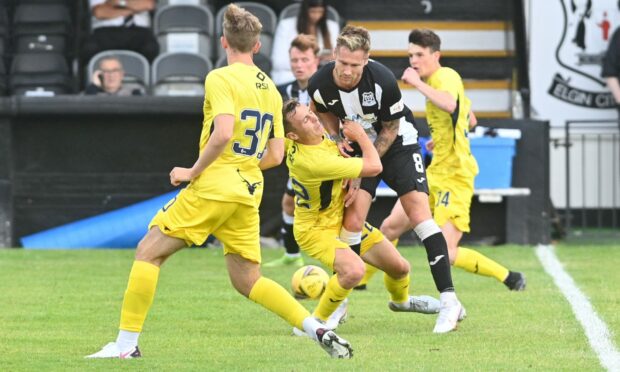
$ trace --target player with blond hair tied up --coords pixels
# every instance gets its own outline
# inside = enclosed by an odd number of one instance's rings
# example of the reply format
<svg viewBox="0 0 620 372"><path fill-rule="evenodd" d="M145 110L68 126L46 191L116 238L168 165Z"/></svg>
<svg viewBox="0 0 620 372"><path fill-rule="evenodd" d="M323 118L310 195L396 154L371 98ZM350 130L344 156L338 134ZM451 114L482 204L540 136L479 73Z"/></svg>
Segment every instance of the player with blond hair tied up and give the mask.
<svg viewBox="0 0 620 372"><path fill-rule="evenodd" d="M446 242L439 227L433 220L428 201L428 184L417 138L417 132L411 110L403 103L398 83L390 70L380 63L370 59L370 37L368 31L362 27L346 26L338 36L334 53L335 60L323 66L310 80L309 90L319 117L331 136L339 138L339 124L346 120L353 121L364 127L381 158L383 170L379 176L362 178L361 185L353 183L345 199L346 207L340 238L359 254L362 240L362 232L367 215L378 184L382 180L397 193L411 225L424 244L431 273L440 296L439 314L433 332L444 333L454 330L465 311L456 295L451 275ZM339 147L344 155L353 150L345 141L339 139Z"/></svg>
<svg viewBox="0 0 620 372"><path fill-rule="evenodd" d="M259 37L262 27L257 17L231 3L225 13L221 43L227 54L228 66L209 72L205 82L204 118L198 159L191 168L174 167L169 175L172 185L190 182L178 195L161 209L150 223L148 232L138 246L121 311L120 330L116 341L108 344L87 358L133 358L141 356L138 346L138 338L155 293L160 267L172 254L191 244L201 245L211 233L222 242L228 271L232 284L238 292L286 320L290 325L302 329L334 358L351 358L352 350L348 342L326 328L319 322L279 284L262 276L260 272L259 216L258 207L262 194L263 177L261 170L268 169L281 163L284 151L281 97L271 79L253 63L253 56L260 48Z"/></svg>

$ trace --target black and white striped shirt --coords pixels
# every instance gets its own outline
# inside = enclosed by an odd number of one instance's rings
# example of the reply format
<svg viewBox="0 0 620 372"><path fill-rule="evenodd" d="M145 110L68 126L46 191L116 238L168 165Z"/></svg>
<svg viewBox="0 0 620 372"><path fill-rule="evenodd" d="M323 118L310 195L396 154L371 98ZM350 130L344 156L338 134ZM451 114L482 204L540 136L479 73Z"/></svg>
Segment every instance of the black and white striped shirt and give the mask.
<svg viewBox="0 0 620 372"><path fill-rule="evenodd" d="M363 71L361 79L357 86L350 90L341 89L334 83L333 74L335 62L330 62L318 70L311 78L308 90L318 112L331 112L341 119L353 117L365 127L370 129L376 136L383 128L382 122L400 119L399 133L390 149L399 146L417 144L418 134L412 112L402 101L402 96L395 77L391 71L379 62L369 60ZM370 138L374 134L369 133Z"/></svg>

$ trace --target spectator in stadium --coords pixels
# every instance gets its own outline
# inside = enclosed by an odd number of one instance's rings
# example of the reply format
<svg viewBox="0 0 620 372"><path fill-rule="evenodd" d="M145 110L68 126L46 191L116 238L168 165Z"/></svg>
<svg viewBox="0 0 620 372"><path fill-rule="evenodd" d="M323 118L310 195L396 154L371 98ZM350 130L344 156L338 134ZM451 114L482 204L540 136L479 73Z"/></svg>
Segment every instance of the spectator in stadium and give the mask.
<svg viewBox="0 0 620 372"><path fill-rule="evenodd" d="M89 0L90 8L92 16L91 20L92 32L87 39L82 48L82 64L86 65L93 56L101 51L117 49L134 51L144 55L151 63L159 52L159 45L150 26L150 11L155 10L156 0Z"/></svg>
<svg viewBox="0 0 620 372"><path fill-rule="evenodd" d="M86 88L84 92L87 95L110 95L117 96L144 95L143 91L137 88L125 86L123 85L124 71L121 61L115 57L107 57L100 60L98 68L91 77L91 82Z"/></svg>
<svg viewBox="0 0 620 372"><path fill-rule="evenodd" d="M609 42L603 63L602 74L606 81L607 85L613 96L619 115L620 120L620 27L618 27L613 34ZM618 5L620 9L620 1Z"/></svg>
<svg viewBox="0 0 620 372"><path fill-rule="evenodd" d="M305 105L310 105L310 99L307 89L310 77L317 71L319 63L319 48L314 36L299 34L292 42L289 51L290 65L295 77L294 81L277 86L284 100L295 99ZM292 265L299 267L303 266L304 262L300 252L299 246L295 240L293 232L294 214L294 203L293 199L294 193L292 187L291 181L289 178L282 200L282 216L283 218L281 230L286 253L280 258L262 265L265 267L274 267Z"/></svg>
<svg viewBox="0 0 620 372"><path fill-rule="evenodd" d="M282 84L294 79L289 60L287 51L289 50L292 40L299 34L303 34L312 35L316 37L320 49L319 53L322 63L333 59L332 49L335 44L337 36L340 30L338 23L327 18L327 5L324 0L303 0L297 17L293 17L282 19L278 24L275 33L271 59L273 67L272 68L271 77L276 84Z"/></svg>
<svg viewBox="0 0 620 372"><path fill-rule="evenodd" d="M295 236L303 250L335 273L330 279L314 312L315 317L330 326L337 327L340 317L330 325L329 321L335 311L340 307L342 316L347 312L341 306L346 303L347 297L364 275L364 261L374 265L385 272L384 278L385 286L390 294L389 308L393 311L414 312L433 314L439 312L439 301L429 296L409 296L410 265L378 229L366 223L364 229L364 236L360 251L356 254L347 243L338 238L343 218L346 180L359 177L375 177L382 171L381 159L372 142L358 123L346 119L343 124L343 135L360 146L362 157L342 157L335 141L326 134L325 129L309 106L301 104L296 100L289 100L284 103L283 114L286 137L292 142L286 155L287 163L297 196Z"/></svg>
<svg viewBox="0 0 620 372"><path fill-rule="evenodd" d="M260 272L259 210L263 181L262 170L278 165L282 161L284 150L281 98L273 82L254 65L252 56L260 50L259 36L262 28L259 18L231 3L224 14L222 46L226 53L228 66L209 72L204 83L211 88L205 92L204 118L198 159L191 168L175 167L170 173L170 183L175 186L191 181L180 193L159 211L150 223L149 230L138 246L123 303L118 337L88 358L133 358L141 356L138 341L146 316L154 298L161 265L172 255L190 244L201 245L211 232L222 242L230 280L233 286L238 292L284 319L293 326L302 329L333 358L349 358L353 355L350 345L315 319L289 292L275 282L262 276ZM243 350L241 342L234 349Z"/></svg>
<svg viewBox="0 0 620 372"><path fill-rule="evenodd" d="M433 152L433 159L427 171L428 182L430 187L429 200L434 219L441 228L448 245L450 264L475 274L492 277L505 284L508 289L518 291L524 290L526 286L526 278L522 273L510 271L502 265L474 250L458 246L463 233L470 231L470 206L474 191L474 179L478 172L478 165L471 152L467 132L477 122L471 110L471 101L465 94L463 83L459 74L451 68L440 66L440 39L433 31L425 29L415 29L410 33L408 51L410 67L405 70L401 80L415 88L426 97L426 115L432 138L428 146ZM391 240L397 239L412 226L399 200L381 226L382 232Z"/></svg>
<svg viewBox="0 0 620 372"><path fill-rule="evenodd" d="M353 120L363 126L373 141L382 160L383 172L377 177L364 178L361 183L353 182L348 191L356 196L347 197L346 208L340 238L359 253L364 224L378 184L382 180L396 192L412 225L425 246L429 265L436 287L440 294L441 305L434 332L443 333L454 330L463 308L456 295L451 275L446 242L437 224L433 221L428 199L428 187L412 112L403 102L401 92L393 73L385 66L369 58L370 48L370 34L363 27L346 26L338 36L334 53L335 61L327 63L314 74L309 83L310 96L321 120L330 135L338 139L339 148L345 157L354 150L348 143L340 138L339 125L342 120Z"/></svg>

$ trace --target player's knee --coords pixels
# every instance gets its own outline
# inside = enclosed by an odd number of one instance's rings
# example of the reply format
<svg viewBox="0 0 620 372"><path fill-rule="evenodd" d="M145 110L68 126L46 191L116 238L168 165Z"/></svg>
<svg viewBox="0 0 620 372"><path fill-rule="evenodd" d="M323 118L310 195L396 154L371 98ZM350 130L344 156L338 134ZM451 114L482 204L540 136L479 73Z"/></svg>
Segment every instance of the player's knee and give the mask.
<svg viewBox="0 0 620 372"><path fill-rule="evenodd" d="M380 230L386 238L387 240L391 241L398 238L398 236L396 236L394 227L390 218L386 218L382 223L380 227Z"/></svg>
<svg viewBox="0 0 620 372"><path fill-rule="evenodd" d="M358 231L362 231L364 225L364 221L361 217L356 215L357 214L350 214L344 219L343 224L344 228L349 231L354 232Z"/></svg>
<svg viewBox="0 0 620 372"><path fill-rule="evenodd" d="M145 236L138 244L135 255L135 260L140 261L148 262L155 265L160 266L163 262L163 257L158 257L149 241Z"/></svg>
<svg viewBox="0 0 620 372"><path fill-rule="evenodd" d="M350 261L347 265L343 265L343 267L338 274L339 281L342 287L347 288L351 288L357 285L361 281L365 274L365 266L362 260L358 261Z"/></svg>
<svg viewBox="0 0 620 372"><path fill-rule="evenodd" d="M410 270L410 265L408 261L403 258L401 258L399 264L397 265L397 269L395 275L396 278L402 278L409 274Z"/></svg>

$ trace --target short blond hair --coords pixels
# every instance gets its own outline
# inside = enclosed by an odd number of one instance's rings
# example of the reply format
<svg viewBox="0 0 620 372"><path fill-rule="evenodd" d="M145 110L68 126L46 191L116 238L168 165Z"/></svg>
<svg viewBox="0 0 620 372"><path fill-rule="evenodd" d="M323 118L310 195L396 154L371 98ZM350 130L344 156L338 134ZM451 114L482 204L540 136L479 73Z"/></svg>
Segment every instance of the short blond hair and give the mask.
<svg viewBox="0 0 620 372"><path fill-rule="evenodd" d="M353 52L357 50L362 50L366 53L369 53L370 49L370 36L368 30L362 27L352 26L345 26L336 40L336 48L345 47Z"/></svg>
<svg viewBox="0 0 620 372"><path fill-rule="evenodd" d="M227 8L224 15L223 28L223 33L231 48L239 52L245 53L250 52L259 40L260 34L262 30L262 25L258 18L251 13L232 3Z"/></svg>

